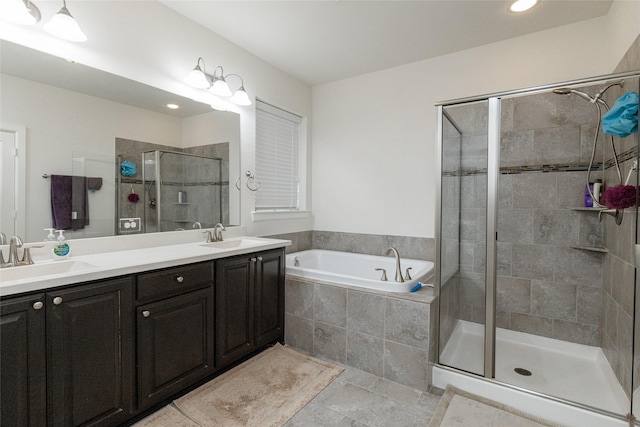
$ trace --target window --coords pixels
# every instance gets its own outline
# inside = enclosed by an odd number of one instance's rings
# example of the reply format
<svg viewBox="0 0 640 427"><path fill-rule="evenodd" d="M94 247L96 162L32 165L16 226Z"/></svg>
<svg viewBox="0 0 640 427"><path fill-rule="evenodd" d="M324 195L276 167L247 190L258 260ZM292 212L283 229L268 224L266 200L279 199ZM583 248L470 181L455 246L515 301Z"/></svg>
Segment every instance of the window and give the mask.
<svg viewBox="0 0 640 427"><path fill-rule="evenodd" d="M255 207L256 211L290 211L299 209L299 126L302 121L301 117L266 103L260 100L256 100L256 175L261 187L256 193Z"/></svg>

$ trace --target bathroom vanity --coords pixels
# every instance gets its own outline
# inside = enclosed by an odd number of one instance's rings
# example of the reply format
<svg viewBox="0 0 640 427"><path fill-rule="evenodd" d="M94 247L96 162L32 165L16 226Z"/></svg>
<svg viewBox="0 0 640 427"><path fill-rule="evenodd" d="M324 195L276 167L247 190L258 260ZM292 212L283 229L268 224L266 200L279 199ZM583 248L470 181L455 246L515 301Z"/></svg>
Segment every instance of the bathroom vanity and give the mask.
<svg viewBox="0 0 640 427"><path fill-rule="evenodd" d="M82 425L110 426L125 424L209 380L240 361L284 337L284 247L290 242L270 239L240 238L226 240L216 247L198 242L82 256L75 258L99 268L78 273L38 277L29 285L27 280L5 281L0 270L2 297L0 301L1 373L1 424L14 426L41 425L57 426ZM180 255L164 268L157 268L164 253ZM138 258L137 267L132 265L131 258Z"/></svg>

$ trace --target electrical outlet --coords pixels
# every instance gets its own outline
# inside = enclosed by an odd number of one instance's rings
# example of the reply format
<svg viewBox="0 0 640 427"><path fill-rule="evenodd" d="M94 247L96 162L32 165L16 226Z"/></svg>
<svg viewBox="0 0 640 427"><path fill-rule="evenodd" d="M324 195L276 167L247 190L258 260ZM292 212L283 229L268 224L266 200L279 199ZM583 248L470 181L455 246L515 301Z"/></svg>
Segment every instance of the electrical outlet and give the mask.
<svg viewBox="0 0 640 427"><path fill-rule="evenodd" d="M141 232L141 218L119 218L119 226L120 232L126 233Z"/></svg>

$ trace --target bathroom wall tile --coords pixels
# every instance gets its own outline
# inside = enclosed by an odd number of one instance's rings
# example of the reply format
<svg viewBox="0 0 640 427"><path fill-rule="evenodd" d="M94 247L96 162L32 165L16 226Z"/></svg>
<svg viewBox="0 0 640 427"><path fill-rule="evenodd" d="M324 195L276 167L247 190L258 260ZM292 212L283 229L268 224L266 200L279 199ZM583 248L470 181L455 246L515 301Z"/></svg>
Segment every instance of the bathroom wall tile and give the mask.
<svg viewBox="0 0 640 427"><path fill-rule="evenodd" d="M614 299L628 315L633 315L634 281L634 266L623 261L616 257L612 257L613 262L612 269L612 295Z"/></svg>
<svg viewBox="0 0 640 427"><path fill-rule="evenodd" d="M555 283L580 284L596 287L602 287L602 272L603 256L601 253L569 248L555 247Z"/></svg>
<svg viewBox="0 0 640 427"><path fill-rule="evenodd" d="M510 317L511 313L500 310L496 310L496 327L504 329L511 329L510 322Z"/></svg>
<svg viewBox="0 0 640 427"><path fill-rule="evenodd" d="M473 308L471 321L475 323L477 323L484 324L486 320L486 308L484 304L480 305L474 305Z"/></svg>
<svg viewBox="0 0 640 427"><path fill-rule="evenodd" d="M607 295L604 295L604 326L603 331L608 335L611 340L613 345L617 347L618 337L618 307L614 300Z"/></svg>
<svg viewBox="0 0 640 427"><path fill-rule="evenodd" d="M464 168L479 169L486 168L487 162L487 150L488 144L486 135L481 135L475 136L463 134L462 141L462 167Z"/></svg>
<svg viewBox="0 0 640 427"><path fill-rule="evenodd" d="M534 164L551 164L574 163L579 161L580 145L580 127L576 125L564 125L559 127L543 128L537 128L534 132Z"/></svg>
<svg viewBox="0 0 640 427"><path fill-rule="evenodd" d="M293 347L309 354L313 353L314 324L312 320L292 315L287 313L285 316L285 343Z"/></svg>
<svg viewBox="0 0 640 427"><path fill-rule="evenodd" d="M500 174L498 177L498 208L503 209L508 209L513 207L513 174Z"/></svg>
<svg viewBox="0 0 640 427"><path fill-rule="evenodd" d="M514 102L513 125L514 130L525 130L543 128L548 128L556 125L556 95L548 93L542 93L519 98Z"/></svg>
<svg viewBox="0 0 640 427"><path fill-rule="evenodd" d="M531 283L531 314L547 318L576 321L577 316L577 289L576 285L567 285L533 280Z"/></svg>
<svg viewBox="0 0 640 427"><path fill-rule="evenodd" d="M584 207L584 191L586 183L586 172L582 171L577 171L575 172L563 172L559 174L560 178L558 179L556 197L554 207L557 208L569 208Z"/></svg>
<svg viewBox="0 0 640 427"><path fill-rule="evenodd" d="M623 58L622 58L614 71L616 73L620 72L631 71L635 70L640 69L640 34L635 40L627 51Z"/></svg>
<svg viewBox="0 0 640 427"><path fill-rule="evenodd" d="M636 232L635 231L636 220L635 213L630 209L626 209L624 215L623 222L617 228L618 252L619 257L628 263L634 263L635 261L634 249Z"/></svg>
<svg viewBox="0 0 640 427"><path fill-rule="evenodd" d="M579 215L579 235L578 244L584 246L590 246L601 247L604 245L603 238L603 225L597 220L597 215L591 214Z"/></svg>
<svg viewBox="0 0 640 427"><path fill-rule="evenodd" d="M314 320L342 327L346 327L346 315L347 289L333 286L315 284L314 311Z"/></svg>
<svg viewBox="0 0 640 427"><path fill-rule="evenodd" d="M602 296L603 292L602 289L579 285L577 287L577 322L584 324L595 325L600 326L602 310Z"/></svg>
<svg viewBox="0 0 640 427"><path fill-rule="evenodd" d="M511 329L517 331L548 337L553 337L553 320L547 318L524 314L516 313L511 313Z"/></svg>
<svg viewBox="0 0 640 427"><path fill-rule="evenodd" d="M509 132L514 129L513 124L514 107L516 102L517 102L517 98L503 98L501 102L501 106L500 110L501 114L501 132Z"/></svg>
<svg viewBox="0 0 640 427"><path fill-rule="evenodd" d="M430 318L429 304L391 298L386 298L385 330L384 335L385 339L419 348L424 350L428 350L429 338L429 326L428 322Z"/></svg>
<svg viewBox="0 0 640 427"><path fill-rule="evenodd" d="M613 291L612 288L612 279L611 281L612 273L612 265L614 261L614 256L610 253L606 253L603 258L603 290L607 292L611 296Z"/></svg>
<svg viewBox="0 0 640 427"><path fill-rule="evenodd" d="M460 283L460 293L459 297L462 304L480 305L484 305L485 295L485 286L484 277L478 274L469 273L465 273L465 277L461 278Z"/></svg>
<svg viewBox="0 0 640 427"><path fill-rule="evenodd" d="M385 299L383 296L376 295L366 292L362 292L349 290L347 296L347 319L346 323L347 329L381 338L384 337Z"/></svg>
<svg viewBox="0 0 640 427"><path fill-rule="evenodd" d="M536 209L533 214L533 242L537 244L550 245L574 245L578 243L579 230L576 226L579 222L579 213L567 210L556 210Z"/></svg>
<svg viewBox="0 0 640 427"><path fill-rule="evenodd" d="M506 243L498 241L497 246L497 274L503 276L512 276L512 246L510 243Z"/></svg>
<svg viewBox="0 0 640 427"><path fill-rule="evenodd" d="M553 247L538 245L530 245L512 244L512 275L516 277L527 278L549 281L553 281L554 263L554 254Z"/></svg>
<svg viewBox="0 0 640 427"><path fill-rule="evenodd" d="M356 368L375 375L379 377L383 377L383 362L384 342L381 338L377 338L372 336L348 330L347 335L346 364Z"/></svg>
<svg viewBox="0 0 640 427"><path fill-rule="evenodd" d="M595 107L583 99L576 96L557 96L556 100L557 106L557 118L558 124L563 125L569 124L576 125L581 125L591 123L595 120Z"/></svg>
<svg viewBox="0 0 640 427"><path fill-rule="evenodd" d="M535 164L534 149L534 130L523 130L521 131L502 131L500 142L500 167L531 165Z"/></svg>
<svg viewBox="0 0 640 427"><path fill-rule="evenodd" d="M483 240L477 241L474 246L474 267L473 271L476 273L483 274L486 272L486 243L484 239Z"/></svg>
<svg viewBox="0 0 640 427"><path fill-rule="evenodd" d="M300 281L286 277L285 284L285 312L297 316L309 319L313 319L314 284L307 282Z"/></svg>
<svg viewBox="0 0 640 427"><path fill-rule="evenodd" d="M600 330L597 325L588 325L562 320L553 320L554 326L553 338L565 341L592 346L600 346L601 341Z"/></svg>
<svg viewBox="0 0 640 427"><path fill-rule="evenodd" d="M527 279L521 279L501 276L497 276L497 287L496 302L497 310L507 313L512 312L525 313L527 314L531 312L531 280Z"/></svg>
<svg viewBox="0 0 640 427"><path fill-rule="evenodd" d="M314 324L314 336L313 354L320 357L324 357L341 363L346 363L346 329L316 321Z"/></svg>
<svg viewBox="0 0 640 427"><path fill-rule="evenodd" d="M617 348L621 358L623 368L625 372L623 376L631 376L633 345L633 318L626 313L620 312L618 319Z"/></svg>
<svg viewBox="0 0 640 427"><path fill-rule="evenodd" d="M389 341L385 341L384 360L384 378L416 389L424 391L428 389L427 373L428 365L428 356L426 351L409 346Z"/></svg>
<svg viewBox="0 0 640 427"><path fill-rule="evenodd" d="M596 123L588 123L580 126L580 161L586 163L590 162L593 154L594 144L594 136L596 132ZM594 165L602 162L604 158L604 137L602 133L599 133L597 139L596 147L594 158Z"/></svg>
<svg viewBox="0 0 640 427"><path fill-rule="evenodd" d="M543 206L553 206L556 199L556 173L531 173L527 174L519 174L513 175L512 181L513 195L513 208L535 208Z"/></svg>
<svg viewBox="0 0 640 427"><path fill-rule="evenodd" d="M498 235L499 242L526 243L533 243L534 210L530 209L498 209L498 223L497 227Z"/></svg>

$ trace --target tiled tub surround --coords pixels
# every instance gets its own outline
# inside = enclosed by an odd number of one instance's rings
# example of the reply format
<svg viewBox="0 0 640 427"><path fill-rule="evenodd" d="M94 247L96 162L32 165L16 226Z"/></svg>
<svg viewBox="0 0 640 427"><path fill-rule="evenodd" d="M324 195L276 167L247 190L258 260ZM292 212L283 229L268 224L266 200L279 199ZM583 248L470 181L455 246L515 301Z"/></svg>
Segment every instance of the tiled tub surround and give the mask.
<svg viewBox="0 0 640 427"><path fill-rule="evenodd" d="M317 357L330 359L392 381L421 390L427 390L430 384L430 367L429 360L433 360L435 348L434 343L435 310L430 306L434 299L430 289L424 289L412 294L392 294L375 290L367 291L351 287L297 279L287 276L285 284L285 343Z"/></svg>

